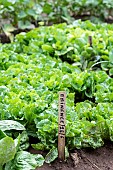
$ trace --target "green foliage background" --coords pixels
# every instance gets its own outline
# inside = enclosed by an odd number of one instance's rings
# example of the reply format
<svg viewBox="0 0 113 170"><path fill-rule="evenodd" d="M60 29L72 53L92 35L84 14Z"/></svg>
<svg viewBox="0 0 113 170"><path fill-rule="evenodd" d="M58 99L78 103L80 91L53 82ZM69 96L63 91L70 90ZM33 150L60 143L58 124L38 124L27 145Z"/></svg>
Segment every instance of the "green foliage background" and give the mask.
<svg viewBox="0 0 113 170"><path fill-rule="evenodd" d="M113 2L110 0L82 0L81 1L77 0L61 0L63 1L58 0L54 1L55 0L47 0L49 1L43 0L0 0L0 12L1 26L3 27L5 23L6 25L4 26L9 26L11 31L12 30L19 28L20 29L31 29L36 26L37 26L42 22L47 25L50 24L55 23L59 23L63 22L72 23L76 17L77 18L84 16L83 17L83 19L90 19L95 22L101 22L113 17Z"/></svg>
<svg viewBox="0 0 113 170"><path fill-rule="evenodd" d="M44 163L44 159L41 155L33 155L25 151L30 145L34 148L40 150L51 150L45 159L45 161L49 163L57 157L58 121L58 91L66 91L66 147L70 150L76 148L90 147L95 148L102 146L105 140L109 140L113 141L113 37L113 26L102 22L110 18L112 21L113 13L112 11L113 5L112 1L100 0L91 1L89 0L76 1L69 0L59 1L47 0L49 1L15 0L5 0L0 2L0 6L1 32L5 32L13 41L9 44L0 44L0 142L1 150L0 157L2 157L0 164L0 170L14 169L34 169ZM19 29L25 31L36 27L41 26L27 33L23 32L12 39L11 33ZM83 19L91 19L93 23L88 20L84 22L75 19L83 16ZM35 138L38 143L30 143L29 138ZM92 47L89 42L89 36L92 36ZM62 24L57 23L67 22Z"/></svg>
<svg viewBox="0 0 113 170"><path fill-rule="evenodd" d="M77 21L71 25L61 24L48 27L47 26L43 26L26 33L22 33L16 36L15 41L9 44L0 45L0 95L0 113L0 120L6 120L6 119L18 121L25 126L28 136L36 137L39 141L35 148L50 149L57 146L58 126L58 91L66 90L67 95L67 110L66 133L66 145L69 149L85 147L91 147L95 148L103 145L105 139L113 140L113 135L112 120L113 114L112 110L113 106L113 87L112 89L113 81L113 62L112 47L113 41L111 36L113 32L113 25L101 24L96 25L88 21L85 22ZM93 39L93 47L90 46L88 39L89 35L92 35Z"/></svg>

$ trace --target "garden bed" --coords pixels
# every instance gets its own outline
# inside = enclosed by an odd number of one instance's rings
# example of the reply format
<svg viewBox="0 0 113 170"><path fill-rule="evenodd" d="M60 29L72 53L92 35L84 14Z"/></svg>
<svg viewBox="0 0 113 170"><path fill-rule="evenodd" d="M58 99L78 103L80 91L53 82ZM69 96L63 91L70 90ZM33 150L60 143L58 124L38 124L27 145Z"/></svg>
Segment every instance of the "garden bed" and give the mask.
<svg viewBox="0 0 113 170"><path fill-rule="evenodd" d="M90 149L75 150L70 154L70 158L68 158L66 162L60 162L58 159L54 161L54 162L50 164L46 164L46 162L42 167L35 169L38 170L113 170L113 143L109 142L105 142L107 143L102 147L94 150L90 148ZM44 155L46 154L41 151L41 152L31 149L30 148L30 152L36 154L36 153L40 153ZM72 160L72 153L74 157Z"/></svg>
<svg viewBox="0 0 113 170"><path fill-rule="evenodd" d="M7 44L0 44L0 111L0 132L1 136L0 141L1 155L0 163L2 168L15 170L18 166L22 169L25 170L25 166L30 169L35 169L39 166L48 170L49 168L62 170L73 169L81 170L90 169L112 169L112 143L103 143L107 140L113 142L113 52L112 48L113 44L113 25L103 24L94 24L89 21L81 22L82 21L77 21L70 25L62 24L50 26L49 27L43 26L26 33L22 33L16 36L14 42ZM66 163L60 163L56 159L58 156L57 148L58 138L58 91L66 91L66 149L74 153L68 158ZM37 150L48 150L49 154L54 152L56 154L51 156L52 159L48 161L47 156L41 156L46 152L41 151L41 155L33 155L26 151L28 151L29 146ZM97 150L82 149L80 148L93 148ZM89 41L89 37L92 37L92 45ZM8 146L13 150L9 152ZM35 137L35 141L30 139ZM45 161L48 165L44 163Z"/></svg>

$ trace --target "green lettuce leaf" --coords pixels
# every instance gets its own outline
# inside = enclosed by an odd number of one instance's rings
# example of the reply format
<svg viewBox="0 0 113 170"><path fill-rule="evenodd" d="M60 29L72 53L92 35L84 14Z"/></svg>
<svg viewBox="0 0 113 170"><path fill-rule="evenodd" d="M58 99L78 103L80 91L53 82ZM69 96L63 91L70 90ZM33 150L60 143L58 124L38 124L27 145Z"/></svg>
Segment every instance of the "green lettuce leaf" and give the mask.
<svg viewBox="0 0 113 170"><path fill-rule="evenodd" d="M16 149L14 141L11 137L6 137L8 136L4 137L4 138L0 140L0 166L4 165L6 163L14 158L16 151Z"/></svg>
<svg viewBox="0 0 113 170"><path fill-rule="evenodd" d="M42 143L39 143L35 144L31 144L32 147L37 150L44 150L45 148L45 147Z"/></svg>
<svg viewBox="0 0 113 170"><path fill-rule="evenodd" d="M0 120L0 129L3 131L10 130L14 130L12 129L17 130L25 130L25 127L23 125L16 121L10 120Z"/></svg>
<svg viewBox="0 0 113 170"><path fill-rule="evenodd" d="M35 170L37 166L38 167L39 167L43 165L44 161L44 159L42 155L38 154L39 155L34 155L29 153L26 151L21 151L17 152L17 153L14 159L15 160L13 160L6 164L5 169L6 170Z"/></svg>
<svg viewBox="0 0 113 170"><path fill-rule="evenodd" d="M5 137L6 137L5 133L0 130L0 140Z"/></svg>
<svg viewBox="0 0 113 170"><path fill-rule="evenodd" d="M54 161L58 156L58 149L55 147L53 147L46 156L45 158L45 162L48 163L50 163ZM65 158L66 160L69 156L69 153L67 147L65 147Z"/></svg>
<svg viewBox="0 0 113 170"><path fill-rule="evenodd" d="M58 156L58 152L57 148L53 147L47 155L46 154L45 161L46 163L50 163L54 161Z"/></svg>

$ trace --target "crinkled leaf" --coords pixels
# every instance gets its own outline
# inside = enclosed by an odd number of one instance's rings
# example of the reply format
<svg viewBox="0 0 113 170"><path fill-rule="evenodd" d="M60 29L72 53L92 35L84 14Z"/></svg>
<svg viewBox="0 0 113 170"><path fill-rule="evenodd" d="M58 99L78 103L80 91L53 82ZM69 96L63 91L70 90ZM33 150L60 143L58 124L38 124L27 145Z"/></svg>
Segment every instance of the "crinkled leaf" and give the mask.
<svg viewBox="0 0 113 170"><path fill-rule="evenodd" d="M45 148L45 147L42 143L39 143L35 144L31 144L32 147L37 150L44 150Z"/></svg>
<svg viewBox="0 0 113 170"><path fill-rule="evenodd" d="M2 131L11 130L25 130L25 127L23 125L16 121L10 120L0 120L0 128Z"/></svg>
<svg viewBox="0 0 113 170"><path fill-rule="evenodd" d="M0 165L3 165L7 162L13 159L15 155L16 151L16 149L14 141L11 137L4 137L4 138L0 140Z"/></svg>
<svg viewBox="0 0 113 170"><path fill-rule="evenodd" d="M58 156L58 149L54 147L53 147L46 156L45 158L45 162L48 163L50 163L54 161ZM69 156L69 153L67 147L65 147L65 158L66 160Z"/></svg>
<svg viewBox="0 0 113 170"><path fill-rule="evenodd" d="M17 152L17 153L14 159L14 160L6 164L5 169L6 170L10 170L8 169L13 170L19 169L17 170L35 170L37 166L38 167L39 167L43 165L44 161L44 160L43 156L39 154L37 155L30 154L29 152L25 151L21 151Z"/></svg>
<svg viewBox="0 0 113 170"><path fill-rule="evenodd" d="M58 152L57 148L53 147L46 156L45 158L45 162L48 163L50 163L54 161L58 156Z"/></svg>

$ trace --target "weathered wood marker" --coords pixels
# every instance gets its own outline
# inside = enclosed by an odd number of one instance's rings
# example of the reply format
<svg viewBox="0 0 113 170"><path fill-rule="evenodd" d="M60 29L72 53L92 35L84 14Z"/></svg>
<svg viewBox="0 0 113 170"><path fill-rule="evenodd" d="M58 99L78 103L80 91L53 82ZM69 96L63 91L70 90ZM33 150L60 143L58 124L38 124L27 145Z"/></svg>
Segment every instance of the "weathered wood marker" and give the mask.
<svg viewBox="0 0 113 170"><path fill-rule="evenodd" d="M66 115L66 93L65 91L61 91L60 93L59 91L59 107L58 111L59 110L58 125L58 158L63 161L65 160L65 131Z"/></svg>

